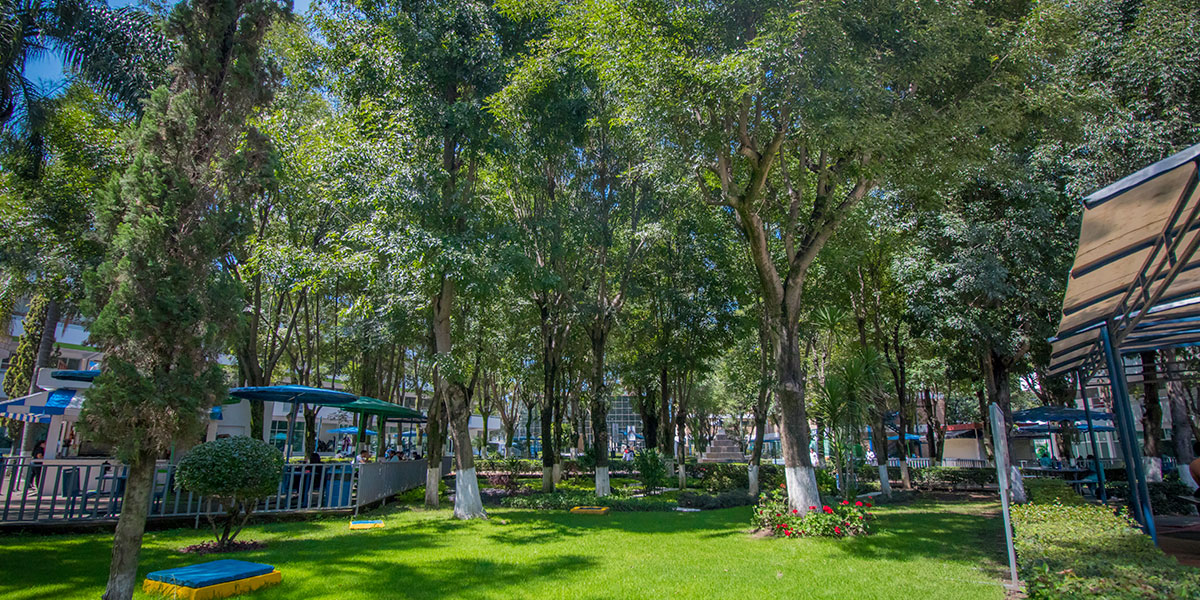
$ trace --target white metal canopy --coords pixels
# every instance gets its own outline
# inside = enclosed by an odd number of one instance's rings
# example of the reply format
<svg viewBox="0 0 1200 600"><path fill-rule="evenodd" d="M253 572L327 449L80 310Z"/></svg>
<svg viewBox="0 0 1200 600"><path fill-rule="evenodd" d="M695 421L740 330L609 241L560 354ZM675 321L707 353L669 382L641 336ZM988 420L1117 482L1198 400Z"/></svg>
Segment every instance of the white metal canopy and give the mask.
<svg viewBox="0 0 1200 600"><path fill-rule="evenodd" d="M1200 143L1107 186L1085 198L1079 246L1068 281L1058 333L1052 340L1051 373L1060 373L1104 362L1099 337L1100 328L1108 325L1122 353L1200 343L1200 261L1194 256L1200 243L1200 190L1197 186L1200 157Z"/></svg>

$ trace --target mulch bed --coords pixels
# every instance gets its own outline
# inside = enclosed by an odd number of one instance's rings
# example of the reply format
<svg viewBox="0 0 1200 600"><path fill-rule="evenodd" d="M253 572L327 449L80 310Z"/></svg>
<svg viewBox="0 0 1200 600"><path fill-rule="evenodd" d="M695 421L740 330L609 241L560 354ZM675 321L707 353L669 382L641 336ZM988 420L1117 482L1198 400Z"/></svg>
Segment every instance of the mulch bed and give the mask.
<svg viewBox="0 0 1200 600"><path fill-rule="evenodd" d="M217 545L216 541L210 541L198 544L187 546L179 549L180 553L201 555L221 553L228 553L262 549L266 548L267 544L264 542L249 540L250 541L240 541L236 540L223 547Z"/></svg>

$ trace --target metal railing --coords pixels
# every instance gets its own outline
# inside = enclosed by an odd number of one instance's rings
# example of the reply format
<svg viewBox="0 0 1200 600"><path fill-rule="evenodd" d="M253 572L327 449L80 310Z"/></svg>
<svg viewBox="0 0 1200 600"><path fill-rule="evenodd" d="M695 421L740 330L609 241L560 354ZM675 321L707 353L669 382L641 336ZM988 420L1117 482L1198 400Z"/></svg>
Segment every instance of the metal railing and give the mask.
<svg viewBox="0 0 1200 600"><path fill-rule="evenodd" d="M38 523L116 519L120 514L129 468L119 463L87 461L42 461L24 457L0 457L0 523ZM426 460L360 464L342 463L309 463L285 465L278 492L261 500L255 512L275 513L355 509L425 484ZM161 462L157 465L148 511L148 518L195 517L223 512L220 502L178 488L175 484L176 465ZM442 473L449 473L449 459L445 458Z"/></svg>
<svg viewBox="0 0 1200 600"><path fill-rule="evenodd" d="M940 462L933 458L927 457L910 457L905 460L910 468L925 468L935 466L958 468L984 468L992 466L990 461L978 459L970 459L948 458L942 459ZM901 461L897 458L889 458L888 463L889 467L899 467Z"/></svg>

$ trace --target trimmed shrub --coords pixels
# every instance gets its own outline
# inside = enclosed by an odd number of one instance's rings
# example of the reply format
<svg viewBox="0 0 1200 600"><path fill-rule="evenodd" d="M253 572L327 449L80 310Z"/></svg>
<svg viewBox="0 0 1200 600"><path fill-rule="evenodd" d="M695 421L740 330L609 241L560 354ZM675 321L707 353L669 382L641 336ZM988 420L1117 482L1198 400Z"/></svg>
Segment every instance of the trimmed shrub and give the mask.
<svg viewBox="0 0 1200 600"><path fill-rule="evenodd" d="M1075 505L1031 503L1012 507L1016 551L1027 594L1031 599L1078 600L1094 598L1120 599L1163 598L1200 598L1200 571L1181 565L1155 547L1150 538L1142 533L1127 516L1102 505L1084 504Z"/></svg>
<svg viewBox="0 0 1200 600"><path fill-rule="evenodd" d="M1085 504L1084 500L1066 481L1055 478L1028 478L1023 481L1029 502L1040 504L1049 504L1058 503L1064 505L1076 505Z"/></svg>
<svg viewBox="0 0 1200 600"><path fill-rule="evenodd" d="M177 487L219 502L225 510L219 524L212 514L207 515L219 548L228 547L245 525L259 500L279 492L284 462L281 452L267 443L248 437L233 437L206 442L195 447L180 461L176 473Z"/></svg>
<svg viewBox="0 0 1200 600"><path fill-rule="evenodd" d="M747 489L724 492L715 495L686 491L681 491L677 497L679 507L708 510L750 505L754 504L754 498L749 494Z"/></svg>
<svg viewBox="0 0 1200 600"><path fill-rule="evenodd" d="M612 496L597 497L594 493L578 491L563 491L548 493L509 497L503 499L500 504L505 507L539 510L567 510L576 506L600 506L609 507L612 511L627 512L670 511L675 509L677 502L656 497L642 498L623 498Z"/></svg>

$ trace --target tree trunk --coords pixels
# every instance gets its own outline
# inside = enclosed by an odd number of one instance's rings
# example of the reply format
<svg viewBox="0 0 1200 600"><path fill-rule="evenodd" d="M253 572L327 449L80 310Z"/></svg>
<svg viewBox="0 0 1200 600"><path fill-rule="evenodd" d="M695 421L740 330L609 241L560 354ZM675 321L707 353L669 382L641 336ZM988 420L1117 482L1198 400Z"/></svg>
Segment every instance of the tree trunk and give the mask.
<svg viewBox="0 0 1200 600"><path fill-rule="evenodd" d="M541 436L542 480L542 492L554 492L555 482L553 476L553 471L555 463L554 457L556 453L554 447L553 424L554 426L553 409L547 393L544 393L540 412ZM545 386L554 386L553 381L546 381Z"/></svg>
<svg viewBox="0 0 1200 600"><path fill-rule="evenodd" d="M673 426L670 416L671 392L667 367L663 366L660 370L659 407L658 423L660 428L659 437L659 449L664 457L670 457L674 455Z"/></svg>
<svg viewBox="0 0 1200 600"><path fill-rule="evenodd" d="M761 462L769 402L769 389L764 385L760 385L758 400L753 407L753 418L755 430L753 446L748 466L749 488L749 494L756 499L759 493L759 469Z"/></svg>
<svg viewBox="0 0 1200 600"><path fill-rule="evenodd" d="M307 405L303 406L303 415L305 426L304 451L304 462L308 462L308 458L313 453L318 451L317 444L316 418L319 407Z"/></svg>
<svg viewBox="0 0 1200 600"><path fill-rule="evenodd" d="M1012 475L1011 488L1014 501L1020 503L1024 503L1026 498L1019 471L1013 468L1012 461L1012 439L1011 435L1014 428L1011 407L1010 380L1009 366L1006 361L991 350L985 351L984 364L989 368L985 368L985 386L988 392L989 399L999 407L1002 413L1004 421L1004 438L1006 446L1006 461L1002 468Z"/></svg>
<svg viewBox="0 0 1200 600"><path fill-rule="evenodd" d="M595 461L595 492L597 496L606 496L611 493L609 477L609 442L607 425L608 401L608 392L605 379L605 368L606 332L601 325L593 328L591 335L593 362L593 368L591 385L592 399L590 404L591 424L593 440L593 454Z"/></svg>
<svg viewBox="0 0 1200 600"><path fill-rule="evenodd" d="M469 431L471 400L467 389L461 382L451 379L462 375L439 372L438 382L446 413L446 421L449 425L455 441L454 451L456 462L456 493L454 507L454 517L461 519L486 518L475 474L473 455ZM443 275L441 290L433 299L433 330L436 353L444 359L450 359L452 350L451 322L455 301L455 284L450 277Z"/></svg>
<svg viewBox="0 0 1200 600"><path fill-rule="evenodd" d="M155 471L155 457L151 455L140 455L135 457L129 466L120 514L115 532L108 583L102 600L131 600L134 591L143 533L148 512Z"/></svg>
<svg viewBox="0 0 1200 600"><path fill-rule="evenodd" d="M444 452L443 444L445 439L444 420L445 409L438 381L440 378L435 368L434 377L434 388L428 413L426 427L428 444L426 456L427 466L425 493L425 504L427 508L435 509L439 507L439 498L440 484L442 477L442 456Z"/></svg>
<svg viewBox="0 0 1200 600"><path fill-rule="evenodd" d="M654 390L645 390L644 394L639 389L639 412L643 426L643 434L645 447L648 449L657 449L659 445L658 435L659 431L658 410L658 406Z"/></svg>
<svg viewBox="0 0 1200 600"><path fill-rule="evenodd" d="M1182 481L1186 483L1192 480L1188 466L1195 458L1192 445L1194 438L1194 434L1188 412L1186 394L1179 362L1184 359L1179 349L1175 349L1171 360L1167 361L1168 379L1167 389L1168 401L1172 423L1172 436L1176 459L1176 465ZM1193 480L1192 484L1200 483ZM1194 485L1189 485L1193 489Z"/></svg>
<svg viewBox="0 0 1200 600"><path fill-rule="evenodd" d="M927 385L923 391L924 406L923 407L926 414L926 442L930 458L937 460L937 437L936 433L938 426L936 417L932 390Z"/></svg>
<svg viewBox="0 0 1200 600"><path fill-rule="evenodd" d="M36 364L31 380L30 393L36 393L38 368L50 368L56 336L57 325L60 318L60 303L51 297L47 303L46 314L38 349Z"/></svg>
<svg viewBox="0 0 1200 600"><path fill-rule="evenodd" d="M820 506L821 502L810 452L810 434L805 403L806 378L800 353L800 328L798 322L790 327L778 327L778 335L772 340L775 345L777 386L776 393L779 404L779 414L785 471L790 507L801 515L806 514L811 506Z"/></svg>
<svg viewBox="0 0 1200 600"><path fill-rule="evenodd" d="M886 421L887 405L881 402L875 406L875 421L872 426L871 436L875 450L876 463L880 481L880 491L883 496L890 498L892 493L888 463L888 446L886 430Z"/></svg>
<svg viewBox="0 0 1200 600"><path fill-rule="evenodd" d="M1160 397L1157 367L1157 351L1140 352L1143 375L1143 389L1144 393L1142 422L1144 435L1143 454L1146 465L1146 472L1147 480L1153 482L1162 480L1161 442L1162 438L1162 406Z"/></svg>
<svg viewBox="0 0 1200 600"><path fill-rule="evenodd" d="M990 419L984 389L978 388L975 391L980 418L980 427L978 440L982 450L982 455L989 461L994 460L994 451L991 444Z"/></svg>

